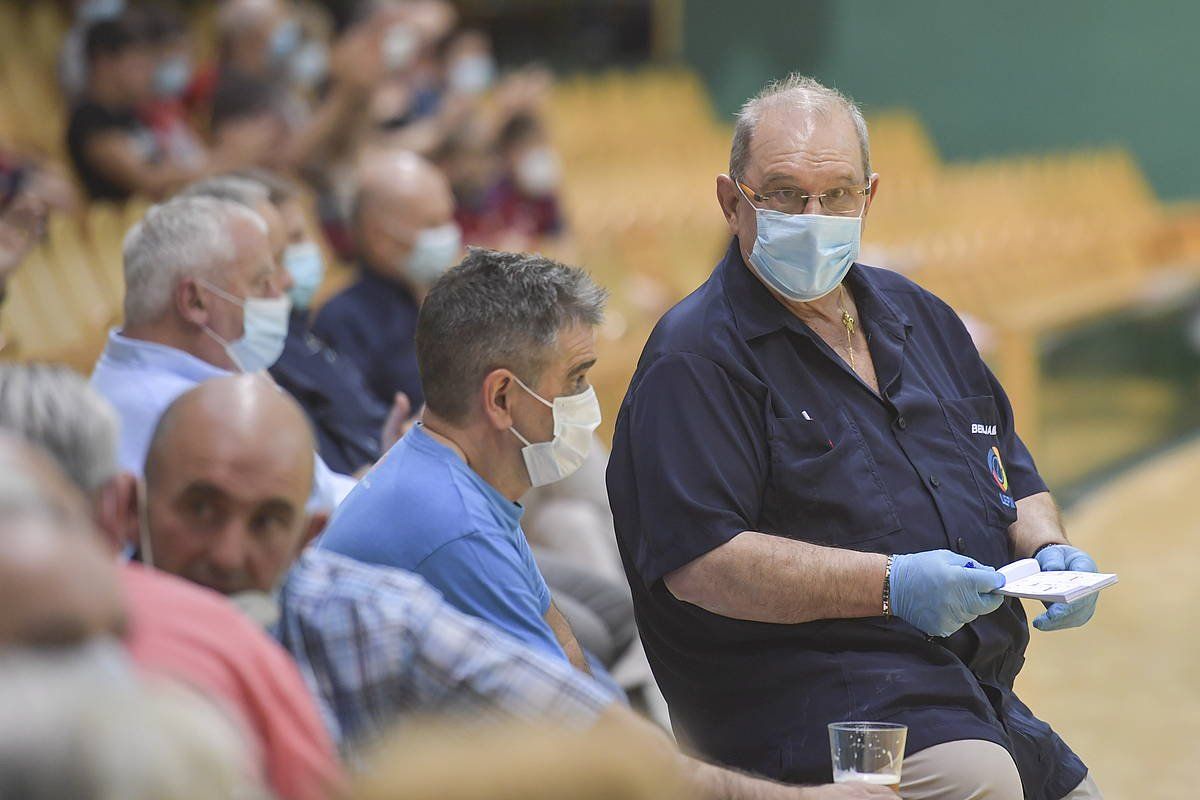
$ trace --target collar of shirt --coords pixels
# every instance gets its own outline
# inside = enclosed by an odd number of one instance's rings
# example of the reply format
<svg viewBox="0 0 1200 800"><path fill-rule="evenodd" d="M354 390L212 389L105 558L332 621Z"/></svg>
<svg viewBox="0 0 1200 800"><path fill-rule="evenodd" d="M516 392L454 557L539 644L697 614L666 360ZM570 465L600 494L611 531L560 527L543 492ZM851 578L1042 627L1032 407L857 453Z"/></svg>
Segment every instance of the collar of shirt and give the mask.
<svg viewBox="0 0 1200 800"><path fill-rule="evenodd" d="M509 500L471 468L461 457L446 446L438 442L427 433L422 422L418 422L406 435L405 439L411 439L411 446L418 451L435 458L443 462L470 481L483 495L499 520L511 530L517 530L524 511L522 505Z"/></svg>
<svg viewBox="0 0 1200 800"><path fill-rule="evenodd" d="M810 329L774 296L743 261L738 239L734 237L718 270L739 332L746 341L759 337L783 328L805 335L810 335ZM846 282L854 293L860 315L902 342L912 327L907 316L881 292L868 272L855 263L847 274Z"/></svg>
<svg viewBox="0 0 1200 800"><path fill-rule="evenodd" d="M126 337L117 330L111 329L103 358L116 368L166 372L198 383L213 378L233 374L229 371L215 366L179 349L158 343Z"/></svg>

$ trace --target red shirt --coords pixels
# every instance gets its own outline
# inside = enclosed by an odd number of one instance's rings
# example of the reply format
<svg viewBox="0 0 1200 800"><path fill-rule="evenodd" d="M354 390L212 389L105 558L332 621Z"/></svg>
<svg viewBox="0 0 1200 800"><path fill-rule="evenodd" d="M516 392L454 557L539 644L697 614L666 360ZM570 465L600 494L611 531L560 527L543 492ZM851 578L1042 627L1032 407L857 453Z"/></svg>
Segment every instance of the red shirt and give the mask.
<svg viewBox="0 0 1200 800"><path fill-rule="evenodd" d="M341 781L341 770L315 702L290 656L221 595L176 577L131 562L121 570L130 623L125 645L141 671L186 683L224 707L245 730L251 742L256 744L268 784L279 797L289 800L324 800Z"/></svg>

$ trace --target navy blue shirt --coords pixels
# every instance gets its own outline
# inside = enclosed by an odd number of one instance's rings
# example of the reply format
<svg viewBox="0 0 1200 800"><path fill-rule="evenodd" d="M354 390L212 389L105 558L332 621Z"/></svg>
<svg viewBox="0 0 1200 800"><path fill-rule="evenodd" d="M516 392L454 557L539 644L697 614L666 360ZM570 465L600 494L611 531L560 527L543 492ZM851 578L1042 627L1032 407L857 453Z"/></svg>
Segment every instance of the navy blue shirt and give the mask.
<svg viewBox="0 0 1200 800"><path fill-rule="evenodd" d="M416 413L424 403L415 349L415 336L419 307L411 292L400 283L383 278L364 266L360 268L359 280L328 301L320 310L313 325L313 332L343 357L349 359L358 367L374 397L390 409L397 390L406 393Z"/></svg>
<svg viewBox="0 0 1200 800"><path fill-rule="evenodd" d="M646 346L617 420L608 484L622 558L633 590L639 629L680 740L706 758L794 783L827 782L832 777L826 723L860 719L906 723L909 753L955 739L983 739L1003 745L1014 755L1028 798L1058 800L1080 783L1087 769L1056 734L1025 707L1011 690L1028 642L1027 618L1015 598L946 639L934 639L898 618L879 617L788 625L734 620L676 600L662 577L747 530L837 547L888 554L950 549L997 567L1013 560L1006 529L1016 519L1015 500L1046 490L1030 455L1014 431L1011 406L954 312L942 301L896 273L855 264L847 275L874 363L881 394L868 388L821 339L773 297L743 263L736 240L707 282L663 316Z"/></svg>
<svg viewBox="0 0 1200 800"><path fill-rule="evenodd" d="M368 390L363 378L355 364L339 356L308 330L307 311L292 312L283 351L279 360L269 370L274 379L300 403L315 429L320 455L335 472L349 475L375 462L381 451L380 435L391 405L379 402Z"/></svg>

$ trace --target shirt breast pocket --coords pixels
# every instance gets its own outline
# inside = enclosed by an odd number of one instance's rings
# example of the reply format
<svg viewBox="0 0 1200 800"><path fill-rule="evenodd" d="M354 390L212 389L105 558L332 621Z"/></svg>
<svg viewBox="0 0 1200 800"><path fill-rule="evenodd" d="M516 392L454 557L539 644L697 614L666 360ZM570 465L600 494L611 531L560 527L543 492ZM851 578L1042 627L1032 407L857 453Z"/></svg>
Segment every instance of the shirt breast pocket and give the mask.
<svg viewBox="0 0 1200 800"><path fill-rule="evenodd" d="M770 429L771 470L763 503L763 532L829 546L851 546L875 540L899 529L901 525L891 496L878 474L878 468L855 422L840 409L834 418L825 423L801 418L774 419Z"/></svg>
<svg viewBox="0 0 1200 800"><path fill-rule="evenodd" d="M1010 490L1003 451L999 437L998 414L994 399L990 396L977 396L959 399L940 399L940 403L947 423L976 485L989 523L1005 529L1017 519L1015 502Z"/></svg>

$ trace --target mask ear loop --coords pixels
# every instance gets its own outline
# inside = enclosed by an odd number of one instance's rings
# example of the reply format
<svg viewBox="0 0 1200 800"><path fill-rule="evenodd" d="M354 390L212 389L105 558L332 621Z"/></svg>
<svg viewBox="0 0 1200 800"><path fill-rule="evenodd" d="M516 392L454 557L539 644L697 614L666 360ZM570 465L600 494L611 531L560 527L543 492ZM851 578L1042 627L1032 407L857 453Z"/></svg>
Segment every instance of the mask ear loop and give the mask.
<svg viewBox="0 0 1200 800"><path fill-rule="evenodd" d="M553 403L547 401L531 389L518 377L514 373L512 377L515 382L530 395L548 407L553 408ZM517 431L514 426L510 426L509 430L527 447L532 446L533 443Z"/></svg>
<svg viewBox="0 0 1200 800"><path fill-rule="evenodd" d="M247 372L244 366L233 351L230 343L205 324L202 328L203 332L221 345L227 355L241 374ZM197 277L196 282L204 284L207 289L223 299L240 306L245 313L245 301L219 288L204 278Z"/></svg>

